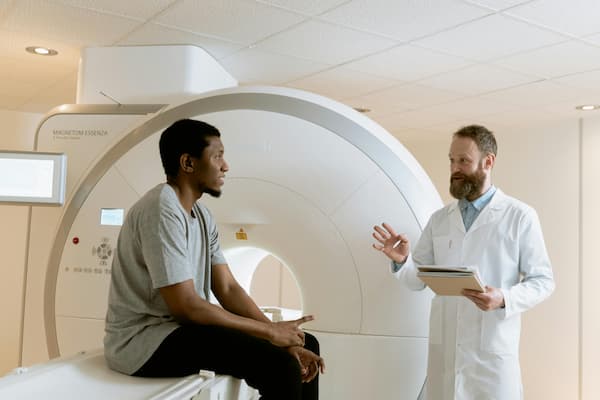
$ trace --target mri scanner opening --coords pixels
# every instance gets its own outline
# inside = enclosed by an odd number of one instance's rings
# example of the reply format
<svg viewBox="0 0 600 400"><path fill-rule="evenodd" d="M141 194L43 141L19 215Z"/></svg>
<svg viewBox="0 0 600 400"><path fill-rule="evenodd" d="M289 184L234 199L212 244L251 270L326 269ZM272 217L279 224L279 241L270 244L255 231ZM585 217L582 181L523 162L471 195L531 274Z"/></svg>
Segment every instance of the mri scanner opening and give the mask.
<svg viewBox="0 0 600 400"><path fill-rule="evenodd" d="M126 210L148 190L165 179L158 154L158 134L177 119L195 117L219 128L230 168L220 199L203 196L202 200L212 212L218 224L221 245L237 279L251 293L259 261L270 257L288 268L299 307L288 308L317 317L305 327L319 338L328 369L321 381L321 398L334 399L395 398L416 399L425 377L430 292L411 292L390 276L388 264L371 246L370 228L386 219L416 241L430 213L442 203L430 180L405 148L378 125L346 106L314 94L281 88L233 88L212 92L182 105L147 110L139 106L128 113L126 106L71 106L50 114L38 129L38 150L62 152L68 154L68 202L63 209L33 208L30 244L30 275L25 323L23 358L25 363L45 351L51 358L101 346L110 273L110 258L118 236L119 224L100 224L101 210ZM92 130L106 134L73 138L58 137L56 132L67 132ZM241 226L247 235L243 247L235 237Z"/></svg>
<svg viewBox="0 0 600 400"><path fill-rule="evenodd" d="M252 298L269 319L275 322L283 320L292 320L302 317L302 300L297 281L289 267L274 255L262 249L241 246L224 251L224 255L235 278ZM247 240L247 234L241 238L236 232L236 240ZM215 298L211 297L212 303L217 303Z"/></svg>

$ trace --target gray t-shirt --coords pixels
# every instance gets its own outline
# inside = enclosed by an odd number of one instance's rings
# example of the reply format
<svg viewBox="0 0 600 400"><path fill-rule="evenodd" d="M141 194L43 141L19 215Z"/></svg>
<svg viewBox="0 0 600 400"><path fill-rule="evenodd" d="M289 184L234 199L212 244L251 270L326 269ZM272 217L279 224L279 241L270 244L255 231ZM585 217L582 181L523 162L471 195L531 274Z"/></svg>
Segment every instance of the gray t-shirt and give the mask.
<svg viewBox="0 0 600 400"><path fill-rule="evenodd" d="M169 313L168 308L159 292L159 288L192 279L197 293L205 300L209 299L212 265L227 263L219 247L216 225L208 209L197 202L193 208L193 216L189 215L183 208L173 188L166 184L160 184L144 195L129 211L121 229L112 266L111 281L105 327L104 350L109 367L126 374L132 374L142 367L163 341L179 325Z"/></svg>

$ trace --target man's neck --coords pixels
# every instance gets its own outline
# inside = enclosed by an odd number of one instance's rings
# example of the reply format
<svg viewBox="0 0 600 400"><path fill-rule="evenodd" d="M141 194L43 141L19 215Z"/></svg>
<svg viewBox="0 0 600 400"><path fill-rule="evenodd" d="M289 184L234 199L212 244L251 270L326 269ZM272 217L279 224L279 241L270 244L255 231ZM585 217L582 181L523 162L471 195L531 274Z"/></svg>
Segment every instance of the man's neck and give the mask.
<svg viewBox="0 0 600 400"><path fill-rule="evenodd" d="M183 208L187 211L189 215L192 215L192 209L195 202L201 197L202 193L199 195L192 190L190 186L185 184L185 182L181 182L177 179L167 179L167 184L172 187L176 194Z"/></svg>

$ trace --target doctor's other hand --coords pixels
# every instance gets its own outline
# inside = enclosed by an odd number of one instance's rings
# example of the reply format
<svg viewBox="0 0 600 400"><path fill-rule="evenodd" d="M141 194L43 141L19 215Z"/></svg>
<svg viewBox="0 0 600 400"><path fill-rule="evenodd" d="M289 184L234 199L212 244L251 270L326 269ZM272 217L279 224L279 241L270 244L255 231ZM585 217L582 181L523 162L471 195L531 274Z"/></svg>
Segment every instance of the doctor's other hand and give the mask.
<svg viewBox="0 0 600 400"><path fill-rule="evenodd" d="M305 323L314 320L313 315L308 315L295 320L288 321L272 322L270 325L270 342L275 345L280 347L299 346L304 346L305 336L300 326Z"/></svg>
<svg viewBox="0 0 600 400"><path fill-rule="evenodd" d="M372 234L373 238L379 242L379 244L373 244L374 248L382 252L392 260L401 264L405 262L410 251L408 237L403 234L397 234L389 224L384 223L380 226L375 226Z"/></svg>
<svg viewBox="0 0 600 400"><path fill-rule="evenodd" d="M474 290L463 289L463 295L470 299L477 307L484 311L489 311L504 307L505 305L503 293L499 288L489 287L491 286L486 286L485 289L486 291L482 293Z"/></svg>

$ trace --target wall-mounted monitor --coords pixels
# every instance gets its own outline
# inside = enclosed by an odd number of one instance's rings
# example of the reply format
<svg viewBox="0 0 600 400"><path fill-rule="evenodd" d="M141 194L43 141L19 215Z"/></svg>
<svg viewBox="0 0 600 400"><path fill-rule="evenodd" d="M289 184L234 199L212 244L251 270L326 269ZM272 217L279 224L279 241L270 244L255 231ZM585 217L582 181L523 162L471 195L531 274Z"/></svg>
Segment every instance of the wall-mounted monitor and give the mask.
<svg viewBox="0 0 600 400"><path fill-rule="evenodd" d="M61 153L21 152L0 150L0 204L51 205L61 206L64 202L66 179L66 168L67 164L66 155Z"/></svg>

